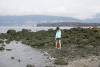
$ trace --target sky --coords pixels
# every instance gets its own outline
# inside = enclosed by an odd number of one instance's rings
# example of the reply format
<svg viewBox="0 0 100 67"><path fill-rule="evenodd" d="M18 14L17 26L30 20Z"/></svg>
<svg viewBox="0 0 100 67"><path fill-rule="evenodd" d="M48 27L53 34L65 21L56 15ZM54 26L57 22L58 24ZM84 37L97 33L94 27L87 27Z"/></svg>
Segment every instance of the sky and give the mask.
<svg viewBox="0 0 100 67"><path fill-rule="evenodd" d="M93 18L94 17L98 14L100 14L100 0L0 0L0 16L13 15L21 16L22 15L47 15L58 16L71 17L81 19Z"/></svg>

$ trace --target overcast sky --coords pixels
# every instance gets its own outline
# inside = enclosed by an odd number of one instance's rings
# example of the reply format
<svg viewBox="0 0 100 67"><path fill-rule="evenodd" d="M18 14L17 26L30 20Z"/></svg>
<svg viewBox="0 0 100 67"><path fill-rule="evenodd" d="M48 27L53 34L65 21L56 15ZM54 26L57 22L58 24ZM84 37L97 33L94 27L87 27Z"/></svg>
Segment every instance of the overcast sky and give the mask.
<svg viewBox="0 0 100 67"><path fill-rule="evenodd" d="M100 13L100 0L0 0L0 15L48 15L61 16L72 17L82 19L91 18L95 16L95 15Z"/></svg>

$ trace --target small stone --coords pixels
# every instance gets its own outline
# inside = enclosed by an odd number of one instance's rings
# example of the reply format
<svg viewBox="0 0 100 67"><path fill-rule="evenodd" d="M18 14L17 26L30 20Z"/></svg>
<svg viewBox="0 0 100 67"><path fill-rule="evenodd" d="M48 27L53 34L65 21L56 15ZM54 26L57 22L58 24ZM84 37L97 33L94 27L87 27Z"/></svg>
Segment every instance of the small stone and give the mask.
<svg viewBox="0 0 100 67"><path fill-rule="evenodd" d="M27 66L25 67L35 67L35 66L31 64L27 64Z"/></svg>
<svg viewBox="0 0 100 67"><path fill-rule="evenodd" d="M31 57L30 59L32 59Z"/></svg>
<svg viewBox="0 0 100 67"><path fill-rule="evenodd" d="M6 49L6 51L11 51L13 49Z"/></svg>
<svg viewBox="0 0 100 67"><path fill-rule="evenodd" d="M57 67L55 66L44 66L47 67Z"/></svg>
<svg viewBox="0 0 100 67"><path fill-rule="evenodd" d="M7 46L4 44L0 45L3 46Z"/></svg>
<svg viewBox="0 0 100 67"><path fill-rule="evenodd" d="M88 45L84 47L90 48L93 48L95 46L91 45Z"/></svg>
<svg viewBox="0 0 100 67"><path fill-rule="evenodd" d="M11 59L15 59L15 57L11 57Z"/></svg>
<svg viewBox="0 0 100 67"><path fill-rule="evenodd" d="M20 58L19 60L18 58L18 62L21 62Z"/></svg>
<svg viewBox="0 0 100 67"><path fill-rule="evenodd" d="M0 49L1 51L5 49L4 47L0 47Z"/></svg>
<svg viewBox="0 0 100 67"><path fill-rule="evenodd" d="M97 66L100 67L100 65Z"/></svg>

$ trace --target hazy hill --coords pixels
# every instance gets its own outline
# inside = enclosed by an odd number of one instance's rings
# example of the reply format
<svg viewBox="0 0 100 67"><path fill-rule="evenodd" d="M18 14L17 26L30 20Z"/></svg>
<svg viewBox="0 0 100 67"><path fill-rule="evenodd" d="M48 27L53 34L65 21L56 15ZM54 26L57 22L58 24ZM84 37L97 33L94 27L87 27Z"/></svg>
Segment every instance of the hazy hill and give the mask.
<svg viewBox="0 0 100 67"><path fill-rule="evenodd" d="M46 26L44 27L49 26L55 26L53 27L58 26L66 26L79 27L83 27L94 26L92 27L100 26L100 23L87 23L75 22L60 22L58 23L43 23L36 25L39 26Z"/></svg>
<svg viewBox="0 0 100 67"><path fill-rule="evenodd" d="M39 24L44 23L50 24L48 23L55 23L53 24L60 22L62 22L59 24L63 23L61 24L73 25L71 24L75 25L73 24L78 25L85 25L83 24L87 25L87 21L89 23L99 23L100 19L100 15L99 14L94 17L94 18L82 20L70 17L64 17L58 16L54 16L40 15L32 15L18 16L0 16L0 25L20 25L27 24L25 25L30 24L37 24L35 23Z"/></svg>
<svg viewBox="0 0 100 67"><path fill-rule="evenodd" d="M53 16L39 15L28 15L26 16L0 16L0 24L6 25L11 24L21 24L34 23L44 23L51 22L49 23L54 22L70 22L68 21L73 22L77 22L81 20L70 17L65 17Z"/></svg>

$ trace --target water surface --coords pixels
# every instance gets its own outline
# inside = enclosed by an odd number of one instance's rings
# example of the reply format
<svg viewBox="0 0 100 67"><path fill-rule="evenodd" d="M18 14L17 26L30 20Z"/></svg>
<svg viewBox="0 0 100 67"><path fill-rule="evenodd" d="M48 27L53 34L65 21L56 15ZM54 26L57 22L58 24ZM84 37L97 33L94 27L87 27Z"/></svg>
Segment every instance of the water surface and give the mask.
<svg viewBox="0 0 100 67"><path fill-rule="evenodd" d="M50 60L48 60L46 55L45 57L44 55L40 50L33 48L32 48L29 46L25 45L20 42L16 43L18 42L14 41L9 44L6 44L5 49L13 49L11 51L3 50L5 51L0 51L0 67L26 67L27 64L34 64L35 66L36 67L46 67L44 66L52 63L48 61ZM11 59L11 57L14 57L14 59ZM19 61L20 59L20 63Z"/></svg>
<svg viewBox="0 0 100 67"><path fill-rule="evenodd" d="M32 31L33 32L39 31L42 30L46 30L51 29L55 30L57 28L55 27L36 27L28 26L24 27L18 26L0 26L0 33L6 33L9 29L13 29L17 31L21 31L23 29L28 29ZM59 27L62 29L69 29L74 27Z"/></svg>

